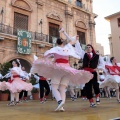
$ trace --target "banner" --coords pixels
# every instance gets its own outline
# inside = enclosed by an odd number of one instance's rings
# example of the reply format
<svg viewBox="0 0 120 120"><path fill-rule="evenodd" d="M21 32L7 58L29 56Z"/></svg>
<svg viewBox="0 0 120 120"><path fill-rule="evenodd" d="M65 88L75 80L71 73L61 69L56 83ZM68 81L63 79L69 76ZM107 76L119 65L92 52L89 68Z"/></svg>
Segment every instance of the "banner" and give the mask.
<svg viewBox="0 0 120 120"><path fill-rule="evenodd" d="M31 52L31 33L27 31L18 30L17 33L18 38L18 42L17 47L18 53L25 54L30 54Z"/></svg>

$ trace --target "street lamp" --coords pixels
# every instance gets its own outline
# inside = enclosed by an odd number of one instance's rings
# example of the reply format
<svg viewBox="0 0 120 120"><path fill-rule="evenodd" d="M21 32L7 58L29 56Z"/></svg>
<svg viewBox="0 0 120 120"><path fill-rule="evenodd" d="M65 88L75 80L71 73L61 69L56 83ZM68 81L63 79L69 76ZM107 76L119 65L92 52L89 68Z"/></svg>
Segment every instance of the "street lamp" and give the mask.
<svg viewBox="0 0 120 120"><path fill-rule="evenodd" d="M43 22L41 18L39 25L41 25L41 36L42 34L42 26Z"/></svg>
<svg viewBox="0 0 120 120"><path fill-rule="evenodd" d="M89 21L90 28L93 24L94 27L96 24L96 23L91 21Z"/></svg>
<svg viewBox="0 0 120 120"><path fill-rule="evenodd" d="M4 14L3 6L1 12L2 17L1 24L3 24L3 12Z"/></svg>

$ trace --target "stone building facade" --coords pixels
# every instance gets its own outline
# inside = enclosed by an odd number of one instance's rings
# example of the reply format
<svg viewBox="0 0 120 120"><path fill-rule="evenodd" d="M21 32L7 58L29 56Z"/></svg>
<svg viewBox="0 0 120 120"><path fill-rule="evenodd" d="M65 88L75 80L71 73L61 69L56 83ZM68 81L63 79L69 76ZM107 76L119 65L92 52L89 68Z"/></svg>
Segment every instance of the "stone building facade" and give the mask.
<svg viewBox="0 0 120 120"><path fill-rule="evenodd" d="M109 42L110 46L110 54L111 58L113 55L117 60L117 62L120 62L120 56L119 52L120 44L120 12L116 12L118 13L115 13L104 18L110 22L111 30L111 34L108 35Z"/></svg>
<svg viewBox="0 0 120 120"><path fill-rule="evenodd" d="M101 55L104 55L104 48L100 43L96 43L96 49L97 47L96 51Z"/></svg>
<svg viewBox="0 0 120 120"><path fill-rule="evenodd" d="M39 57L41 58L46 50L52 47L53 47L53 41L56 37L61 36L64 38L64 36L60 35L58 31L59 31L59 27L63 27L70 36L73 36L77 34L80 36L80 42L82 43L82 47L84 47L84 45L89 43L96 47L95 34L95 24L94 19L95 19L97 15L93 13L92 8L92 0L1 0L0 3L0 63L3 63L8 62L14 59L19 58L26 67L29 66L28 69L29 69L33 61L33 55L35 54ZM32 53L28 55L23 54L19 54L17 51L17 29L22 29L28 31L30 31L32 35Z"/></svg>

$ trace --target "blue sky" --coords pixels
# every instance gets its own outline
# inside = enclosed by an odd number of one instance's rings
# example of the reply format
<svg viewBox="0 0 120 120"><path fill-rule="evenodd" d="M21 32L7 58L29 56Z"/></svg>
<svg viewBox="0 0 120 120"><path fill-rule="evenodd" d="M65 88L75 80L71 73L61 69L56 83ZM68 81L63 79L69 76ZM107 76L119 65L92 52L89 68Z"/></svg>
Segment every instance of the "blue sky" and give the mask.
<svg viewBox="0 0 120 120"><path fill-rule="evenodd" d="M96 32L96 39L97 43L102 43L100 44L104 46L104 52L105 54L109 54L110 52L109 46L108 35L109 34L111 33L110 24L107 20L104 19L104 17L105 17L120 11L120 0L93 0L93 12L97 14L98 16L95 20L96 24L95 28Z"/></svg>

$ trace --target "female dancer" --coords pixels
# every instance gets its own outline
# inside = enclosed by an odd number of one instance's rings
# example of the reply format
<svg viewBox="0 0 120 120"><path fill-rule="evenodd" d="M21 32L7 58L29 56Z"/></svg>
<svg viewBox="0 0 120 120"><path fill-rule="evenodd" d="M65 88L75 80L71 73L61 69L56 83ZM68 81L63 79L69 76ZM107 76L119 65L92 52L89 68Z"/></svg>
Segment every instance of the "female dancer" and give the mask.
<svg viewBox="0 0 120 120"><path fill-rule="evenodd" d="M22 102L22 97L24 101L28 102L27 98L28 94L28 91L24 90L22 90L19 95L19 101ZM25 71L25 67L20 68L22 69L24 76L22 76L22 79L23 81L28 83L29 79L29 74ZM24 98L23 96L24 93Z"/></svg>
<svg viewBox="0 0 120 120"><path fill-rule="evenodd" d="M83 69L92 73L93 74L93 78L87 83L86 83L84 88L83 90L84 96L85 94L88 100L89 98L90 103L90 107L95 107L96 105L94 103L92 92L92 86L93 86L96 96L96 103L99 104L100 104L99 94L100 92L99 87L99 83L97 81L97 75L96 68L99 66L97 65L101 66L100 63L101 65L102 61L100 57L98 57L100 56L96 54L94 48L93 49L92 45L88 44L86 47L86 54L85 51L82 50L80 46L80 44L77 40L77 43L75 45L76 53L83 58ZM64 30L62 30L64 35L65 35L68 40L72 39L75 37L70 38Z"/></svg>
<svg viewBox="0 0 120 120"><path fill-rule="evenodd" d="M39 73L37 74L42 75L47 78L51 78L51 85L53 94L56 99L58 103L58 106L55 111L64 111L63 106L65 102L66 96L65 90L68 85L68 83L71 84L78 85L83 83L83 84L89 81L93 76L90 72L82 70L77 70L73 68L70 67L69 62L69 56L71 56L80 59L80 58L76 53L72 45L76 43L78 39L78 36L76 36L74 40L69 42L68 44L64 46L63 41L61 38L58 38L57 41L57 46L45 52L44 57L46 58L43 60L38 60L34 61L33 65L31 69L31 73ZM49 58L51 55L54 56L54 62L49 61Z"/></svg>
<svg viewBox="0 0 120 120"><path fill-rule="evenodd" d="M101 83L100 87L101 85L101 87L110 86L111 88L115 88L116 89L116 93L117 101L120 103L119 89L120 83L120 67L116 61L115 57L111 57L110 59L110 63L107 63L105 66L106 70L106 74L105 81Z"/></svg>
<svg viewBox="0 0 120 120"><path fill-rule="evenodd" d="M10 72L11 74L11 81L10 79L7 83L6 81L6 87L11 93L11 99L10 103L8 103L9 106L18 104L19 102L19 92L23 91L21 90L31 91L33 87L31 83L27 83L21 80L20 76L24 76L23 71L22 71L20 66L19 68L20 64L19 61L13 61L12 63L13 67ZM16 100L16 103L14 103L14 100Z"/></svg>

